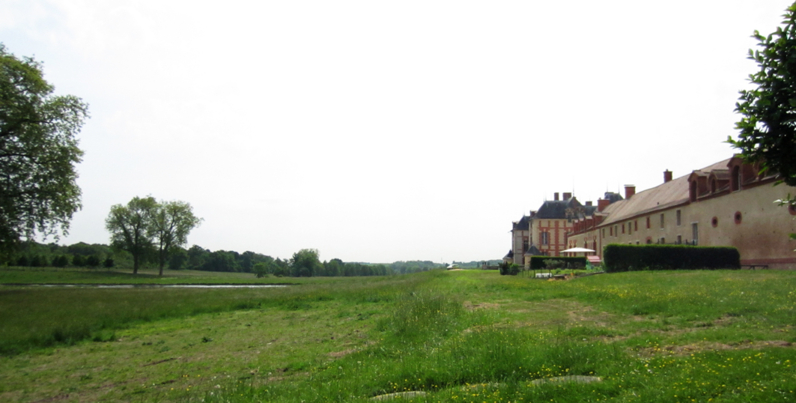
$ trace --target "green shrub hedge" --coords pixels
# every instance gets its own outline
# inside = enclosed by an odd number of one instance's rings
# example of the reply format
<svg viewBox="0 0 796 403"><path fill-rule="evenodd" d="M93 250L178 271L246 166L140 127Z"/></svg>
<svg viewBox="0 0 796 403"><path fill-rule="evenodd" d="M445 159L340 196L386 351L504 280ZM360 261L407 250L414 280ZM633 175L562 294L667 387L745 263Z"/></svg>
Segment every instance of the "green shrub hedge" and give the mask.
<svg viewBox="0 0 796 403"><path fill-rule="evenodd" d="M558 260L566 262L569 268L576 268L572 265L579 265L581 269L586 266L587 261L586 257L581 256L577 257L546 256L531 256L530 269L533 270L543 270L547 268L545 261L550 260Z"/></svg>
<svg viewBox="0 0 796 403"><path fill-rule="evenodd" d="M629 245L611 244L604 247L603 262L607 272L615 272L645 270L687 270L710 269L740 269L740 255L735 247L705 247L682 245Z"/></svg>

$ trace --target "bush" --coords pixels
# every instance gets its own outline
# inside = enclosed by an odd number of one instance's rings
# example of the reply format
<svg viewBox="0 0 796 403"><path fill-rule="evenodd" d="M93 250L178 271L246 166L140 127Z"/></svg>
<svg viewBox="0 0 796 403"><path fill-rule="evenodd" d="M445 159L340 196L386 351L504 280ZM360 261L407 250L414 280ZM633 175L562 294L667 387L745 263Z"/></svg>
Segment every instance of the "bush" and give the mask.
<svg viewBox="0 0 796 403"><path fill-rule="evenodd" d="M516 275L520 272L521 268L522 267L518 265L513 263L510 264L506 262L504 262L499 265L499 270L501 275Z"/></svg>
<svg viewBox="0 0 796 403"><path fill-rule="evenodd" d="M115 266L115 263L113 259L109 257L103 261L103 267L107 268L111 268Z"/></svg>
<svg viewBox="0 0 796 403"><path fill-rule="evenodd" d="M85 262L87 266L91 268L95 268L99 266L100 265L100 261L99 257L95 255L90 255L92 256L87 257Z"/></svg>
<svg viewBox="0 0 796 403"><path fill-rule="evenodd" d="M740 269L740 255L736 248L730 247L702 247L682 245L624 245L612 244L606 246L604 250L603 263L607 272L614 272L644 270L689 270L712 269Z"/></svg>
<svg viewBox="0 0 796 403"><path fill-rule="evenodd" d="M72 259L72 265L76 267L84 267L86 264L85 259L83 256L79 255L74 255Z"/></svg>
<svg viewBox="0 0 796 403"><path fill-rule="evenodd" d="M53 258L52 265L54 267L61 268L66 267L69 263L68 258L64 255L60 255Z"/></svg>
<svg viewBox="0 0 796 403"><path fill-rule="evenodd" d="M560 268L581 269L586 266L587 261L586 257L581 256L577 257L566 257L558 256L554 257L550 256L531 256L530 270L537 270L548 269L546 261L553 260L564 262L564 265Z"/></svg>

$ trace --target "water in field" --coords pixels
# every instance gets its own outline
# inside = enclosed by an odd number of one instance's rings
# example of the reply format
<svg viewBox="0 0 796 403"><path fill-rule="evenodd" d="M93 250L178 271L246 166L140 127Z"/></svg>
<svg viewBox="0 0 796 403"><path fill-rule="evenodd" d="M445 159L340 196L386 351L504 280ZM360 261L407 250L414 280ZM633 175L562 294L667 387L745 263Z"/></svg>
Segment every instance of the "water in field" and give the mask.
<svg viewBox="0 0 796 403"><path fill-rule="evenodd" d="M265 284L165 284L78 284L4 284L5 286L24 287L41 287L64 288L122 288L126 289L135 288L188 288L211 289L244 288L276 288L287 287L287 285Z"/></svg>

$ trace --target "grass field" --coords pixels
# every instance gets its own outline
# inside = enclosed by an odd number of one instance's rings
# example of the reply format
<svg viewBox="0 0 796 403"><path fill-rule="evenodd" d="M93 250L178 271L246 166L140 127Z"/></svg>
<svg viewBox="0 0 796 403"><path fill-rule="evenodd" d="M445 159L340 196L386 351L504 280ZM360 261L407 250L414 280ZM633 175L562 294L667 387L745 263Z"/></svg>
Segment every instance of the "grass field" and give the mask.
<svg viewBox="0 0 796 403"><path fill-rule="evenodd" d="M398 392L423 392L403 400L474 402L590 401L645 402L767 402L796 400L796 351L791 343L796 342L796 273L777 271L640 272L598 275L566 281L543 281L479 271L434 271L412 275L362 278L304 279L282 289L52 289L0 287L0 380L0 401L130 401L261 402L370 401L371 397ZM227 283L256 281L252 275L183 272L162 280L111 273L49 271L33 272L0 272L2 283L122 283L126 282ZM591 376L592 383L538 381L573 375ZM283 282L295 280L267 278L258 282Z"/></svg>

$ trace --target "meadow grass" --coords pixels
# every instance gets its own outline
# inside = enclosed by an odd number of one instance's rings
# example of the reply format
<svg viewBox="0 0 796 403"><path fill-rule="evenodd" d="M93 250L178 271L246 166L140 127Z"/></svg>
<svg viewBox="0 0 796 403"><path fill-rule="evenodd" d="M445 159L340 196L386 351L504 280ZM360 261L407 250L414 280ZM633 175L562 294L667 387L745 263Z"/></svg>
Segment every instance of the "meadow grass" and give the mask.
<svg viewBox="0 0 796 403"><path fill-rule="evenodd" d="M56 349L29 344L26 351L0 359L0 401L32 401L57 398L62 401L110 400L234 402L365 401L382 394L413 391L426 394L404 400L481 402L586 401L690 402L695 401L791 401L796 390L794 314L796 310L796 273L772 271L640 272L601 275L567 281L543 281L478 271L436 272L378 278L320 279L279 290L0 290L0 315L9 307L37 306L30 316L64 326L66 312L83 319L95 339ZM599 382L580 383L537 381L575 375L601 378ZM48 307L60 312L46 317ZM4 345L9 333L3 332L0 338ZM22 346L26 336L17 336Z"/></svg>

